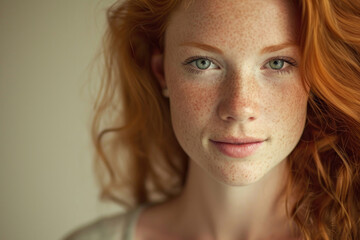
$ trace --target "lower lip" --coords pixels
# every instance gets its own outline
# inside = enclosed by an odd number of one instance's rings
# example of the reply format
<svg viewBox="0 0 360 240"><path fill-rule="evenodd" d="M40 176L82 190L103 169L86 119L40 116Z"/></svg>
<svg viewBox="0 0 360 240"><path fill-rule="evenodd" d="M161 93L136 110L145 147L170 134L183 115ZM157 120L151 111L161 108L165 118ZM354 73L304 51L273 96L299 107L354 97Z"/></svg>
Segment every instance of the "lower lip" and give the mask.
<svg viewBox="0 0 360 240"><path fill-rule="evenodd" d="M247 157L251 155L262 145L263 141L259 142L255 142L240 144L234 144L219 142L211 141L217 148L219 151L228 156L234 158L243 158Z"/></svg>

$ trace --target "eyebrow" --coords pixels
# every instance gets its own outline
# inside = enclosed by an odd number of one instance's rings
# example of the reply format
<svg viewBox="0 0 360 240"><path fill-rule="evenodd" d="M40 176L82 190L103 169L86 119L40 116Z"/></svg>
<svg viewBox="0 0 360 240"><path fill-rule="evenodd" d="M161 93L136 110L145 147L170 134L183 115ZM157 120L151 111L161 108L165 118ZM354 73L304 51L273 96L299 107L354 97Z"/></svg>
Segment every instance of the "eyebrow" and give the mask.
<svg viewBox="0 0 360 240"><path fill-rule="evenodd" d="M186 42L179 45L182 46L190 46L199 48L204 50L213 52L219 54L223 54L223 53L220 49L206 44L194 42Z"/></svg>
<svg viewBox="0 0 360 240"><path fill-rule="evenodd" d="M285 42L285 43L274 45L269 46L264 48L260 51L260 55L261 54L269 53L281 50L285 48L295 47L299 46L294 42Z"/></svg>
<svg viewBox="0 0 360 240"><path fill-rule="evenodd" d="M259 52L262 54L269 53L281 50L285 48L295 47L299 46L294 42L285 42L285 43L274 45L268 46L264 48ZM199 48L204 50L213 52L219 54L223 54L223 53L220 49L213 46L202 43L192 42L186 42L179 45L182 46L190 46Z"/></svg>

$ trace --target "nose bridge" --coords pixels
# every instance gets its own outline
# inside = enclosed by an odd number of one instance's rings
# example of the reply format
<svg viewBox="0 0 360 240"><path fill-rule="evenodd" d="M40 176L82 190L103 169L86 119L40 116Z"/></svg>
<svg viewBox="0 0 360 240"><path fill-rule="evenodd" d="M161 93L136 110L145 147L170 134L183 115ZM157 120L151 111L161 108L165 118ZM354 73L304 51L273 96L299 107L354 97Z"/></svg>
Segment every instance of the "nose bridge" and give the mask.
<svg viewBox="0 0 360 240"><path fill-rule="evenodd" d="M223 90L221 94L222 96L218 111L221 118L225 120L238 120L243 121L250 120L254 120L258 117L259 111L259 106L258 102L259 98L259 86L255 79L255 77L250 74L243 73L237 72L230 75L226 77L226 79L223 83Z"/></svg>
<svg viewBox="0 0 360 240"><path fill-rule="evenodd" d="M239 98L240 98L241 102L242 102L253 95L256 87L253 78L250 74L232 74L232 76L229 76L227 80L229 89L227 91L234 99Z"/></svg>

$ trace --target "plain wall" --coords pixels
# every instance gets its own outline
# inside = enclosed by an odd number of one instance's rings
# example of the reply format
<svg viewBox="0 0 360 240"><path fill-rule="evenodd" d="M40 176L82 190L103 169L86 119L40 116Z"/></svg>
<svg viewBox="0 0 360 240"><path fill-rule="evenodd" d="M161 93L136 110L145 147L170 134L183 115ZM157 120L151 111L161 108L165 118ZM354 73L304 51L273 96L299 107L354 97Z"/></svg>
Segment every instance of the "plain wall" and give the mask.
<svg viewBox="0 0 360 240"><path fill-rule="evenodd" d="M9 240L39 240L60 239L71 230L100 216L122 210L114 204L99 203L98 190L92 168L93 164L90 130L91 103L93 99L89 93L87 82L90 76L96 80L100 75L92 68L91 63L100 46L101 36L104 30L105 8L115 1L103 0L0 0L0 239Z"/></svg>

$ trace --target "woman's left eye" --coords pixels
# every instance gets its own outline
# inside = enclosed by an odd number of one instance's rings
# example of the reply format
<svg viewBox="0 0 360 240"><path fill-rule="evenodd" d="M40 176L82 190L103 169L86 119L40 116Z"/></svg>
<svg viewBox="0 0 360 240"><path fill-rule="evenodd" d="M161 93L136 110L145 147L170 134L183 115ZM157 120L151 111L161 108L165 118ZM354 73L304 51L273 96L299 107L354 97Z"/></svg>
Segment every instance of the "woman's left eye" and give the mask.
<svg viewBox="0 0 360 240"><path fill-rule="evenodd" d="M285 61L280 59L276 59L269 61L269 63L268 63L271 69L278 70L282 69L285 63Z"/></svg>
<svg viewBox="0 0 360 240"><path fill-rule="evenodd" d="M289 73L292 69L292 67L296 67L297 65L296 61L290 58L281 57L277 57L270 60L265 64L264 68L274 70L275 72L282 73Z"/></svg>

